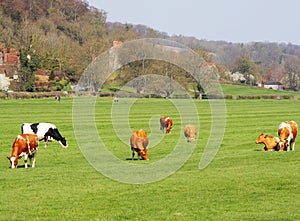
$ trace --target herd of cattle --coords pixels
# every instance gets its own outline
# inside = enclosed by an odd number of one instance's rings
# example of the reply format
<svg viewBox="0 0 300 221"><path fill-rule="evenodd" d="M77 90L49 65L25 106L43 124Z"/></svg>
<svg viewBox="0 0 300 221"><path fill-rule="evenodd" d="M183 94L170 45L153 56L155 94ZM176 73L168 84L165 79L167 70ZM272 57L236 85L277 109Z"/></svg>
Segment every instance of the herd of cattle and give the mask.
<svg viewBox="0 0 300 221"><path fill-rule="evenodd" d="M256 140L257 145L258 144L264 144L265 146L263 150L270 151L276 150L279 151L284 151L282 150L290 151L288 150L294 151L295 145L295 141L297 134L298 130L298 126L296 122L294 121L289 121L287 122L283 122L279 125L278 130L278 135L279 137L270 136L266 134L260 134Z"/></svg>
<svg viewBox="0 0 300 221"><path fill-rule="evenodd" d="M24 157L25 168L28 168L28 157L30 160L30 165L33 169L35 166L36 156L37 150L38 152L39 141L44 140L44 147L47 148L47 143L56 140L63 148L67 148L67 144L66 140L60 133L57 128L54 124L46 123L36 123L32 124L28 123L24 123L21 127L21 134L16 137L12 146L12 152L11 156L7 156L10 162L11 168L17 168L18 162L20 158ZM134 159L135 152L139 153L138 154L138 160L140 157L144 160L148 160L148 152L147 148L148 144L148 140L147 133L142 129L134 132L130 138L130 144L132 152L132 159ZM172 128L173 122L170 117L160 117L160 129L168 134L170 133ZM185 126L184 133L187 139L187 142L194 142L196 139L196 130L195 126L189 124Z"/></svg>
<svg viewBox="0 0 300 221"><path fill-rule="evenodd" d="M25 168L29 167L27 163L28 157L30 160L30 166L35 167L36 154L38 150L39 141L43 139L45 143L44 145L45 149L47 147L47 143L55 140L59 142L62 147L66 148L67 144L66 139L62 137L56 126L52 124L48 123L33 123L35 124L24 123L21 127L22 134L16 137L12 146L12 152L11 156L7 156L11 164L11 168L16 168L18 164L18 160L24 156Z"/></svg>
<svg viewBox="0 0 300 221"><path fill-rule="evenodd" d="M44 147L47 148L47 143L56 140L63 148L67 147L66 139L62 136L55 125L48 123L37 123L33 124L25 123L21 126L22 133L16 137L12 146L12 152L11 156L7 156L10 162L11 168L16 168L18 164L18 160L24 156L25 168L29 167L26 160L30 159L30 166L35 167L36 154L38 150L39 141L44 140ZM288 150L294 151L295 145L295 140L297 135L298 127L297 123L293 121L283 122L278 127L278 137L271 136L266 134L260 134L256 140L256 144L265 144L264 150L269 151L275 150L279 151ZM149 160L147 147L149 142L146 131L141 129L134 131L130 138L130 143L132 154L132 159L133 161L136 151L138 155L138 159ZM184 132L187 142L195 142L197 135L197 131L195 125L189 124L185 125ZM167 116L160 117L160 129L163 133L170 134L173 125L173 122L171 118Z"/></svg>
<svg viewBox="0 0 300 221"><path fill-rule="evenodd" d="M133 161L134 157L136 151L138 154L138 160L140 157L144 160L148 160L148 152L147 148L148 144L148 139L146 131L142 129L138 130L137 130L131 135L130 140L130 144L132 152L132 159ZM160 118L160 130L165 133L168 134L170 133L173 125L173 121L170 117L166 116L164 116ZM187 124L189 125L185 125L184 132L184 134L187 140L187 142L193 142L195 141L197 136L196 127L191 124Z"/></svg>

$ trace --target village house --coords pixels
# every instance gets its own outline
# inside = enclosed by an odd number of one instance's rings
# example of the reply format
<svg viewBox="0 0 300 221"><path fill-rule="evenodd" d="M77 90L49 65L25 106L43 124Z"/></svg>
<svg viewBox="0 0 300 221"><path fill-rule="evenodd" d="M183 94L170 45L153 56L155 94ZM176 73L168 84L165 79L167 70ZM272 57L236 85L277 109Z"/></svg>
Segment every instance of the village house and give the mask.
<svg viewBox="0 0 300 221"><path fill-rule="evenodd" d="M284 88L282 84L280 82L276 81L269 81L265 83L264 84L264 88L266 88L276 90L283 90Z"/></svg>
<svg viewBox="0 0 300 221"><path fill-rule="evenodd" d="M4 44L0 44L0 65L19 65L20 63L19 55L16 49L14 48L10 48L9 50L2 45Z"/></svg>
<svg viewBox="0 0 300 221"><path fill-rule="evenodd" d="M57 81L64 80L65 78L65 72L61 71L54 71L54 72L50 70L40 70L40 69L35 72L35 80L34 85L35 83L35 88L39 90L46 90L50 88L51 86L51 80ZM53 79L50 79L51 74L53 74Z"/></svg>
<svg viewBox="0 0 300 221"><path fill-rule="evenodd" d="M4 81L8 80L8 85L7 83L5 87L1 87L0 89L3 90L7 91L11 81L18 80L17 70L18 70L20 63L19 55L18 51L14 48L7 49L4 45L0 43L0 73L2 77L2 81Z"/></svg>
<svg viewBox="0 0 300 221"><path fill-rule="evenodd" d="M7 49L4 45L0 43L0 72L2 79L9 79L9 82L19 82L18 70L19 70L21 62L20 61L20 56L18 51L14 48ZM53 79L50 79L51 71L49 70L38 70L33 74L35 75L35 79L34 84L36 89L39 90L47 90L49 89L51 85L50 80L54 80L56 81L65 79L65 72L61 71L55 71L51 74L54 74ZM30 62L31 57L28 53L27 58Z"/></svg>

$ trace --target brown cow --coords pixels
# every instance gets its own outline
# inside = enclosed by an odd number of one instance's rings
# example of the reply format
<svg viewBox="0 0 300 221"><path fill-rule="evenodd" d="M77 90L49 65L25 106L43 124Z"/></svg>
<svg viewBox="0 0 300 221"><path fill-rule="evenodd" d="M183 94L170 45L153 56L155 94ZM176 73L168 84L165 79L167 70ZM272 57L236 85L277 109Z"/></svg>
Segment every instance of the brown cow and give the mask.
<svg viewBox="0 0 300 221"><path fill-rule="evenodd" d="M38 150L38 146L39 142L38 137L36 134L21 134L16 137L14 142L12 146L12 152L11 156L7 156L7 157L10 161L11 165L11 168L16 168L18 164L18 160L24 156L25 168L27 168L28 167L27 162L28 156L30 159L30 164L33 169L35 166L36 154Z"/></svg>
<svg viewBox="0 0 300 221"><path fill-rule="evenodd" d="M147 133L142 129L138 130L135 130L130 139L130 144L132 152L132 160L134 160L134 156L136 151L138 154L138 158L139 160L141 156L143 160L148 160L148 150L147 152L148 140Z"/></svg>
<svg viewBox="0 0 300 221"><path fill-rule="evenodd" d="M164 116L160 118L160 131L161 129L164 133L164 129L166 128L166 133L169 134L172 128L173 123L171 118L166 116Z"/></svg>
<svg viewBox="0 0 300 221"><path fill-rule="evenodd" d="M267 151L277 150L278 149L278 145L280 140L278 137L271 136L261 133L263 134L260 134L256 140L256 144L265 144L264 150Z"/></svg>
<svg viewBox="0 0 300 221"><path fill-rule="evenodd" d="M191 124L187 124L184 129L184 134L187 140L187 142L194 142L196 140L197 134L196 128L195 126Z"/></svg>
<svg viewBox="0 0 300 221"><path fill-rule="evenodd" d="M279 125L278 130L278 135L280 139L279 146L279 151L283 151L285 148L288 152L290 150L294 151L295 141L297 135L298 127L297 123L294 121L291 121L287 122L283 122Z"/></svg>

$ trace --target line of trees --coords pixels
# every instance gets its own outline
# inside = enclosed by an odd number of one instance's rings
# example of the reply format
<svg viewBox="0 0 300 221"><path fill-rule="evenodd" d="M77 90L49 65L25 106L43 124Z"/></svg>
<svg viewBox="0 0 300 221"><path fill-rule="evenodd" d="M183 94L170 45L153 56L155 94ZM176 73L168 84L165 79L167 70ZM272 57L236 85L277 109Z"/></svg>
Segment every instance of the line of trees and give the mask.
<svg viewBox="0 0 300 221"><path fill-rule="evenodd" d="M215 41L199 40L193 37L186 37L178 35L180 36L171 36L169 39L177 41L186 45L192 48L201 48L212 53L212 60L218 67L220 76L226 79L226 71L236 72L237 71L243 74L246 80L251 74L255 77L254 81L248 79L248 83L251 84L260 82L275 81L280 81L286 88L294 90L299 90L300 82L300 71L298 65L300 62L300 45L296 45L289 43L255 42L245 44L243 43L233 43L222 41ZM292 70L288 67L293 67Z"/></svg>
<svg viewBox="0 0 300 221"><path fill-rule="evenodd" d="M92 7L84 0L39 0L0 0L0 42L8 48L13 47L20 50L21 65L19 69L20 80L25 83L20 85L19 90L33 91L33 72L39 69L55 71L64 71L71 83L76 83L87 66L96 57L111 47L114 40L126 42L135 39L148 37L157 38L161 37L180 42L192 48L209 63L215 63L216 73L223 78L226 71L238 71L243 74L250 84L268 81L280 81L288 88L295 90L299 88L300 76L300 46L289 44L263 43L237 44L199 40L195 38L180 36L170 36L142 25L136 25L117 23L107 23L106 18L106 12ZM189 74L172 65L154 61L141 60L140 62L134 62L121 68L109 83L111 85L124 82L138 75L146 73L158 73L174 77L184 85L192 88L196 85L191 85L191 79ZM31 62L27 61L27 54L31 54ZM248 77L252 75L256 78L253 82Z"/></svg>
<svg viewBox="0 0 300 221"><path fill-rule="evenodd" d="M34 78L33 72L39 69L58 71L65 71L71 82L75 83L80 77L82 73L89 63L97 56L111 47L114 40L127 41L141 37L139 33L129 26L125 27L121 26L109 27L106 22L106 12L92 7L86 1L78 0L53 0L49 1L43 0L39 1L31 0L0 0L0 41L7 48L13 47L20 50L21 66L19 70L20 81L22 81L19 89L22 90L32 91ZM31 54L31 60L29 63L26 58L27 54ZM151 36L155 37L154 31Z"/></svg>
<svg viewBox="0 0 300 221"><path fill-rule="evenodd" d="M247 54L244 54L239 57L233 62L231 71L238 72L243 74L248 84L253 84L257 82L261 82L264 83L268 81L280 81L287 88L293 90L298 90L300 83L300 58L295 55L289 55L282 59L280 64L275 62L269 67L263 65L258 63ZM254 76L255 81L251 79L250 76Z"/></svg>

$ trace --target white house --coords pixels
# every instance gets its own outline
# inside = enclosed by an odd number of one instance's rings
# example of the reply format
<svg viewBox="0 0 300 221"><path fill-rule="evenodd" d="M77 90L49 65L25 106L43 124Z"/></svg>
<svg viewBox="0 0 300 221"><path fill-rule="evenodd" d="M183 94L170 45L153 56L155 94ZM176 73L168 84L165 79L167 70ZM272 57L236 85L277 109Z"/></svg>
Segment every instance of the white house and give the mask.
<svg viewBox="0 0 300 221"><path fill-rule="evenodd" d="M279 82L271 81L264 83L264 88L266 88L276 90L282 90L284 89L283 85Z"/></svg>

